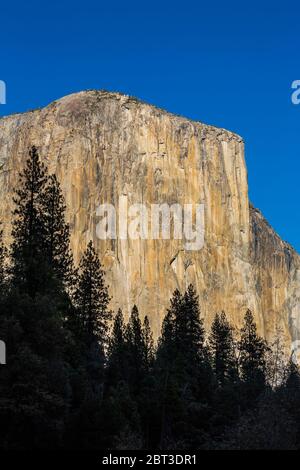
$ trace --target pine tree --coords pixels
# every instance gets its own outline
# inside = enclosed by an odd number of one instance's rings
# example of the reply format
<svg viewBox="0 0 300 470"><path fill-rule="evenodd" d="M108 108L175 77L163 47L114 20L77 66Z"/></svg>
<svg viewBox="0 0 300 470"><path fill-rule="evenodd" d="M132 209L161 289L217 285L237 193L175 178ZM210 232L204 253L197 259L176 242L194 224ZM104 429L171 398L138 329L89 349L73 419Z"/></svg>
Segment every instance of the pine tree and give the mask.
<svg viewBox="0 0 300 470"><path fill-rule="evenodd" d="M115 356L120 358L122 353L123 354L125 342L125 329L124 318L123 313L121 309L119 309L114 319L112 331L109 341L108 356L111 357Z"/></svg>
<svg viewBox="0 0 300 470"><path fill-rule="evenodd" d="M200 320L200 314L198 297L193 286L189 285L180 302L178 294L174 297L175 303L175 337L175 347L187 364L189 369L193 368L194 365L198 365L199 361L204 360L205 350L204 345L205 335L202 318Z"/></svg>
<svg viewBox="0 0 300 470"><path fill-rule="evenodd" d="M266 384L266 356L268 349L266 343L262 338L258 336L256 325L254 321L253 316L250 310L248 310L245 315L243 328L241 330L241 337L238 345L239 353L239 366L242 380L247 385L248 391L247 389L248 400L252 397L254 398L262 392Z"/></svg>
<svg viewBox="0 0 300 470"><path fill-rule="evenodd" d="M145 368L145 346L144 342L142 326L140 318L138 309L135 304L132 309L130 318L126 328L126 342L128 354L129 379L132 389L137 392L140 388L141 382L144 376Z"/></svg>
<svg viewBox="0 0 300 470"><path fill-rule="evenodd" d="M3 236L3 231L4 230L0 229L0 296L5 293L5 288L7 280L7 263L6 265L7 259L7 250L5 246L4 247ZM1 228L1 224L0 222L0 226Z"/></svg>
<svg viewBox="0 0 300 470"><path fill-rule="evenodd" d="M83 334L87 343L92 343L96 339L103 349L107 343L108 335L108 323L111 318L111 313L108 308L110 299L107 286L105 285L104 274L100 261L93 247L92 241L90 241L80 263L77 283L74 295L74 302L77 309Z"/></svg>
<svg viewBox="0 0 300 470"><path fill-rule="evenodd" d="M128 324L126 330L126 339L131 349L135 352L135 356L142 358L143 356L143 339L142 326L140 318L138 309L135 304L132 309Z"/></svg>
<svg viewBox="0 0 300 470"><path fill-rule="evenodd" d="M284 406L286 411L293 420L296 426L296 429L294 435L296 436L297 448L299 451L300 447L300 375L299 366L294 362L294 358L292 356L285 368L285 378L278 390L278 394L280 401Z"/></svg>
<svg viewBox="0 0 300 470"><path fill-rule="evenodd" d="M267 357L266 361L267 367L267 380L270 386L274 389L278 387L284 382L284 378L286 369L286 351L283 339L284 337L283 330L280 328L276 328L275 335L267 353Z"/></svg>
<svg viewBox="0 0 300 470"><path fill-rule="evenodd" d="M61 442L65 416L69 407L70 398L69 365L66 361L64 353L68 337L63 327L65 312L64 293L56 282L45 252L43 242L45 234L41 206L41 198L46 182L46 170L39 160L37 151L33 146L24 171L20 174L20 187L16 192L14 217L12 234L13 238L11 253L11 281L8 285L7 294L1 301L2 320L1 325L3 336L9 351L9 365L0 379L0 419L4 424L5 430L0 443L5 448L43 448L59 446Z"/></svg>
<svg viewBox="0 0 300 470"><path fill-rule="evenodd" d="M29 157L26 163L26 167L20 175L20 188L15 191L14 203L16 207L13 213L14 217L12 232L13 241L11 249L12 265L12 275L14 284L21 285L33 297L37 291L41 286L46 284L44 273L45 257L41 250L41 242L44 236L44 229L41 217L41 194L45 187L47 179L44 165L40 162L37 149L33 146L29 153Z"/></svg>
<svg viewBox="0 0 300 470"><path fill-rule="evenodd" d="M171 300L171 305L163 322L162 335L159 342L155 372L158 380L158 392L161 405L160 416L160 440L159 444L162 448L167 445L174 446L178 445L191 447L199 445L199 440L209 423L209 403L212 393L211 385L212 380L207 353L204 343L205 334L199 308L198 298L191 284L183 296L176 289Z"/></svg>
<svg viewBox="0 0 300 470"><path fill-rule="evenodd" d="M159 340L158 353L158 357L164 359L162 360L170 364L176 360L182 363L182 371L191 370L194 366L198 367L201 361L205 360L206 351L204 345L205 335L202 318L201 320L198 299L194 287L190 285L182 297L178 290L175 290L171 299L171 304L164 319L162 327L162 334Z"/></svg>
<svg viewBox="0 0 300 470"><path fill-rule="evenodd" d="M69 226L65 221L65 214L66 208L61 190L60 185L55 175L49 175L47 183L41 195L41 211L44 231L43 242L43 249L47 257L49 263L54 273L60 281L64 282L65 285L69 286L73 284L74 280L73 258L70 249L70 231Z"/></svg>
<svg viewBox="0 0 300 470"><path fill-rule="evenodd" d="M162 326L161 335L158 341L158 352L157 350L158 361L166 364L170 364L174 359L176 353L175 338L175 330L176 320L179 314L181 308L182 302L182 296L179 290L177 288L173 294L170 300L170 305L163 320Z"/></svg>
<svg viewBox="0 0 300 470"><path fill-rule="evenodd" d="M296 391L299 395L300 397L300 373L298 365L296 364L292 358L290 358L285 370L285 382L283 386L287 389L294 392Z"/></svg>
<svg viewBox="0 0 300 470"><path fill-rule="evenodd" d="M120 381L125 380L127 376L127 353L125 337L125 327L123 314L121 309L119 309L115 317L111 334L109 340L108 354L107 379L109 385L116 384Z"/></svg>
<svg viewBox="0 0 300 470"><path fill-rule="evenodd" d="M145 316L142 329L143 336L144 350L144 356L145 368L149 371L153 365L155 352L154 349L154 345L153 334L150 325L149 320L147 316Z"/></svg>
<svg viewBox="0 0 300 470"><path fill-rule="evenodd" d="M233 380L237 375L237 360L236 360L232 328L227 320L225 313L223 312L220 314L216 314L216 315L211 327L211 333L209 339L209 349L211 356L213 370L217 381L218 386L224 386L226 382Z"/></svg>

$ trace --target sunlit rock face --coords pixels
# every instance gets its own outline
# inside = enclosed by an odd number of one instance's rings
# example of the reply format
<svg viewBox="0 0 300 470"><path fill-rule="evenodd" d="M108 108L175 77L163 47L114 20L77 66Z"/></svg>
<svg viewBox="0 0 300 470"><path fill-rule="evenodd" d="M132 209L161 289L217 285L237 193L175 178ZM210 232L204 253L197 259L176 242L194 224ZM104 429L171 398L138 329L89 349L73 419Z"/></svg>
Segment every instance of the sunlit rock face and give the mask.
<svg viewBox="0 0 300 470"><path fill-rule="evenodd" d="M298 254L277 236L259 212L249 206L243 139L234 133L176 116L124 95L104 92L88 91L68 96L40 110L0 119L0 213L5 225L6 236L9 241L13 189L17 186L18 172L22 169L31 145L37 146L42 160L59 177L67 205L67 215L72 231L71 244L77 262L88 241L92 239L105 269L112 299L112 309L121 307L126 315L136 303L141 313L149 315L155 335L159 334L162 319L170 297L175 288L182 290L192 282L199 293L202 314L208 327L215 313L224 310L235 326L240 327L247 307L252 310L261 333L270 340L277 326L283 329L287 344L297 345L300 328L300 263ZM186 248L186 238L174 239L171 232L171 239L133 239L120 236L117 223L115 239L100 240L96 233L100 217L96 210L102 204L113 204L118 222L120 201L124 205L143 204L150 210L151 204L200 204L204 206L204 245L201 249L191 250Z"/></svg>
<svg viewBox="0 0 300 470"><path fill-rule="evenodd" d="M256 290L256 294L259 300L259 304L261 315L262 327L262 331L267 338L271 338L275 329L283 332L289 346L299 359L300 343L300 257L290 245L283 241L279 237L257 209L250 207L251 233L251 247L250 251Z"/></svg>

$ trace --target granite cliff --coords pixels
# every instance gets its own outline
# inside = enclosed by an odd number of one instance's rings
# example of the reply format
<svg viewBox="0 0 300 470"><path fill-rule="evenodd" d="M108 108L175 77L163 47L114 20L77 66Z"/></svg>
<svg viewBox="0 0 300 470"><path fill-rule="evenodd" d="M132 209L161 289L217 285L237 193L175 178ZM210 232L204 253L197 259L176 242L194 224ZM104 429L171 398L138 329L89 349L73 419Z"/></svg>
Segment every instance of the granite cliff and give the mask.
<svg viewBox="0 0 300 470"><path fill-rule="evenodd" d="M5 117L0 120L0 217L4 221L5 235L9 240L13 190L17 184L18 174L24 164L30 146L36 145L42 159L51 171L56 173L61 183L68 209L67 217L72 231L72 248L77 262L89 239L93 240L106 271L114 309L121 306L126 314L136 302L142 314L148 314L157 336L164 312L174 288L184 289L189 283L194 283L199 293L202 314L208 326L217 311L224 310L235 326L239 328L247 307L253 311L261 334L270 340L277 326L283 329L287 344L297 348L300 331L300 257L289 245L281 240L258 211L249 204L243 139L234 133L176 116L124 95L99 91L87 91L65 97L40 110ZM204 247L199 250L186 250L183 239L162 240L121 239L117 234L116 239L101 240L97 237L96 228L99 221L96 211L99 204L110 203L118 209L120 198L128 204L204 204Z"/></svg>

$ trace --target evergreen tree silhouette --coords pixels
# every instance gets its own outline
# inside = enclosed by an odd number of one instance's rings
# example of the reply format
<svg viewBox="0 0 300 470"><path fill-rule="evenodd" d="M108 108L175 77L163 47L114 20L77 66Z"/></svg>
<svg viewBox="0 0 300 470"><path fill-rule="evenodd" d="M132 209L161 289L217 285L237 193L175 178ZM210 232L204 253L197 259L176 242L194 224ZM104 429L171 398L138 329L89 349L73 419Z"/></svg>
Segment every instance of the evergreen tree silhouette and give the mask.
<svg viewBox="0 0 300 470"><path fill-rule="evenodd" d="M7 250L4 244L3 237L3 232L2 225L0 222L0 295L4 294L4 292L7 282L7 254L8 256Z"/></svg>
<svg viewBox="0 0 300 470"><path fill-rule="evenodd" d="M127 367L127 351L125 337L125 326L123 314L121 309L119 309L114 319L112 331L109 339L108 356L108 364L107 371L108 385L115 385L122 381L126 380L128 374Z"/></svg>
<svg viewBox="0 0 300 470"><path fill-rule="evenodd" d="M76 319L77 332L76 336L81 345L81 352L83 365L87 378L86 390L89 391L89 396L82 405L82 407L92 410L101 403L102 397L104 393L104 382L106 355L106 351L108 340L109 322L111 318L111 313L108 307L110 299L104 277L104 272L97 254L94 249L92 241L90 241L81 259L78 271L77 280L72 298L74 303ZM90 420L94 419L91 415Z"/></svg>
<svg viewBox="0 0 300 470"><path fill-rule="evenodd" d="M190 448L194 445L200 446L201 437L205 431L205 427L209 425L209 410L212 393L212 378L207 351L204 344L205 334L200 314L198 299L194 288L191 284L182 296L178 290L174 292L171 303L164 320L162 330L162 335L159 341L156 365L156 373L159 384L159 401L161 405L160 435L159 444L160 448L183 446Z"/></svg>
<svg viewBox="0 0 300 470"><path fill-rule="evenodd" d="M288 361L285 368L285 379L278 389L277 394L279 398L279 404L284 404L285 411L288 413L288 417L294 421L295 427L294 435L296 440L296 447L299 451L300 447L300 376L299 367L295 361L295 357L291 356ZM283 433L286 433L286 428L284 426ZM274 409L274 413L278 412Z"/></svg>
<svg viewBox="0 0 300 470"><path fill-rule="evenodd" d="M111 318L111 313L108 307L110 299L107 286L105 285L104 274L100 261L93 247L92 241L90 241L80 263L77 283L74 294L74 302L77 309L83 334L87 343L92 343L95 339L104 350L107 343L108 337L108 323Z"/></svg>
<svg viewBox="0 0 300 470"><path fill-rule="evenodd" d="M213 392L212 416L211 433L218 435L225 431L226 426L232 426L240 414L240 407L239 392L240 384L238 372L238 361L236 347L233 337L233 330L228 321L224 312L216 315L212 324L210 335L208 341L209 354L213 372L215 386Z"/></svg>
<svg viewBox="0 0 300 470"><path fill-rule="evenodd" d="M258 397L261 392L263 391L266 384L266 356L268 349L266 343L257 333L257 329L251 311L249 310L245 313L244 324L241 330L241 337L238 344L239 354L239 367L242 381L243 381L246 387L246 398L247 404L251 405L254 399Z"/></svg>
<svg viewBox="0 0 300 470"><path fill-rule="evenodd" d="M170 300L170 306L167 310L166 314L163 320L160 339L159 337L158 342L158 361L165 365L169 366L174 360L177 350L175 342L175 337L177 317L180 315L180 311L182 304L182 296L179 290L177 288L173 294Z"/></svg>
<svg viewBox="0 0 300 470"><path fill-rule="evenodd" d="M232 328L229 323L224 312L216 315L211 327L211 333L209 339L209 349L211 356L212 365L218 386L224 386L227 382L237 378L237 362L232 331Z"/></svg>
<svg viewBox="0 0 300 470"><path fill-rule="evenodd" d="M65 214L66 208L61 190L60 185L55 175L50 175L41 195L41 210L44 233L43 240L43 249L46 254L49 264L57 278L67 286L72 286L74 282L73 256L70 250L70 231L69 226L65 220Z"/></svg>
<svg viewBox="0 0 300 470"><path fill-rule="evenodd" d="M36 147L32 147L29 153L25 168L20 174L19 181L20 186L15 192L14 202L16 207L13 213L14 217L12 227L12 232L13 242L11 247L12 275L14 284L22 285L32 297L43 284L45 285L44 267L45 263L45 253L42 252L41 245L44 235L44 228L41 216L41 194L45 187L47 179L45 167L40 161Z"/></svg>
<svg viewBox="0 0 300 470"><path fill-rule="evenodd" d="M45 234L41 206L41 198L46 182L46 170L39 160L37 151L34 146L30 151L30 156L20 177L20 187L16 190L14 218L13 222L11 256L11 279L7 286L7 292L0 305L2 315L1 330L9 352L9 366L1 377L0 384L0 420L4 423L5 429L1 445L5 448L45 448L60 446L65 417L69 408L70 398L69 366L64 353L68 337L64 328L65 304L65 294L56 280L46 255L43 242Z"/></svg>
<svg viewBox="0 0 300 470"><path fill-rule="evenodd" d="M153 335L150 325L149 320L147 314L144 319L142 330L144 347L144 361L146 370L149 371L153 365L155 354Z"/></svg>
<svg viewBox="0 0 300 470"><path fill-rule="evenodd" d="M198 297L192 284L191 283L183 296L181 306L177 312L175 323L175 340L177 348L183 351L188 361L194 361L196 362L203 359L205 334L202 318L200 320L200 314Z"/></svg>
<svg viewBox="0 0 300 470"><path fill-rule="evenodd" d="M135 304L132 309L128 324L127 325L125 334L128 358L129 376L130 377L129 382L132 390L136 393L140 390L141 382L143 379L145 371L145 346L143 334L142 325L140 318L138 309Z"/></svg>
<svg viewBox="0 0 300 470"><path fill-rule="evenodd" d="M266 359L267 365L267 381L270 386L274 389L278 387L284 382L286 369L286 349L284 341L284 334L282 328L276 327L274 338L269 346Z"/></svg>

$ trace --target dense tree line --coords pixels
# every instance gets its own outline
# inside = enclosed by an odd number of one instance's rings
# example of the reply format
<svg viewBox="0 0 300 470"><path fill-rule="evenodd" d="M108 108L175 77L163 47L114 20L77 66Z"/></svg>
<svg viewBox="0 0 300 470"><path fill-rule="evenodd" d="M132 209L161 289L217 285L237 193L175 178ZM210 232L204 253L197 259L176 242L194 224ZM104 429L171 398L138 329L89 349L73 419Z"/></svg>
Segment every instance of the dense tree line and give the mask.
<svg viewBox="0 0 300 470"><path fill-rule="evenodd" d="M75 268L70 247L70 231L65 219L65 207L59 183L55 176L49 174L39 159L37 149L32 147L24 170L20 175L20 184L15 193L15 207L12 230L12 242L9 250L5 249L0 230L0 336L7 346L8 364L0 369L0 448L5 449L199 449L300 449L300 377L297 366L290 360L286 362L280 333L269 347L258 335L252 313L247 310L240 333L235 332L223 312L216 315L209 332L205 332L199 309L199 300L192 285L183 293L174 292L164 319L158 344L154 344L148 316L142 319L135 305L126 324L121 309L113 315L109 308L110 300L101 265L92 243L88 244L79 266Z"/></svg>

